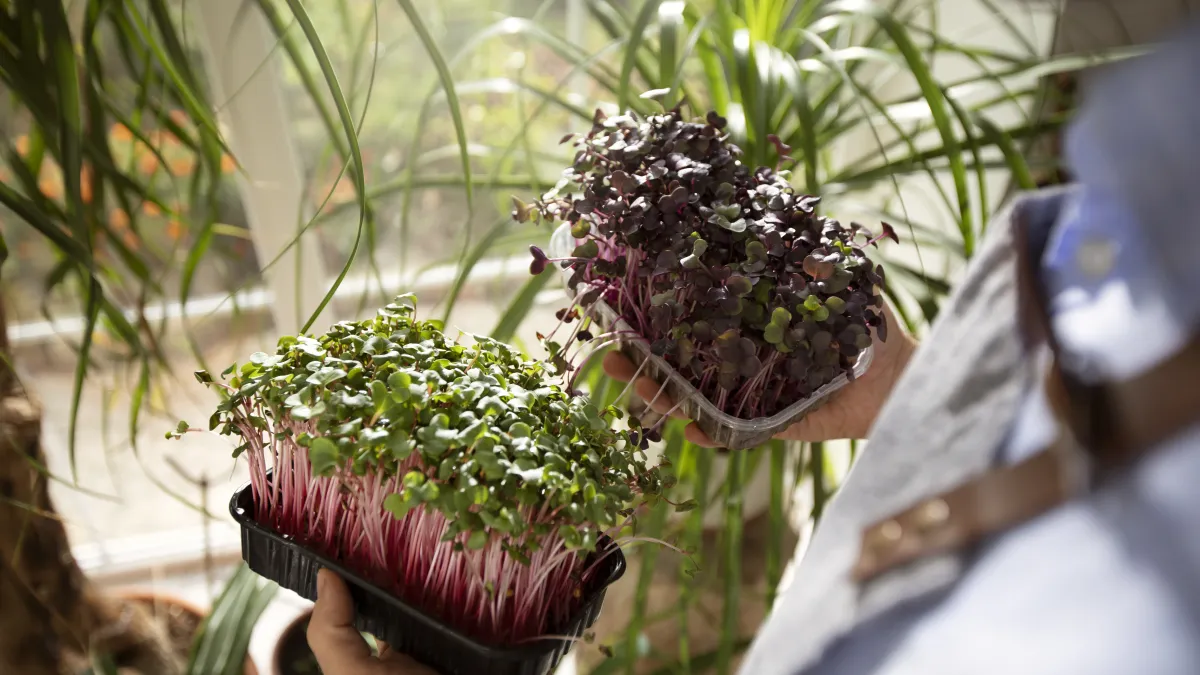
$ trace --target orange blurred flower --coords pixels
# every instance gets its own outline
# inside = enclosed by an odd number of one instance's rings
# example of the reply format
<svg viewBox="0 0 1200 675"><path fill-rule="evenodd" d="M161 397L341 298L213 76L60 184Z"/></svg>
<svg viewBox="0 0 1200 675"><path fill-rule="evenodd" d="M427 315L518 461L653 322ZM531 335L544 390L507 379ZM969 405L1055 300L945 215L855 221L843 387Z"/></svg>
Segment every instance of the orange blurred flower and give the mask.
<svg viewBox="0 0 1200 675"><path fill-rule="evenodd" d="M126 247L133 251L139 250L139 240L136 234L133 230L126 230L122 236L122 240Z"/></svg>
<svg viewBox="0 0 1200 675"><path fill-rule="evenodd" d="M178 139L168 129L152 130L145 134L150 144L164 153L172 149L172 146L177 146L180 144Z"/></svg>
<svg viewBox="0 0 1200 675"><path fill-rule="evenodd" d="M81 169L80 179L81 191L81 198L84 203L91 203L93 197L92 190L92 173L89 165L84 164Z"/></svg>
<svg viewBox="0 0 1200 675"><path fill-rule="evenodd" d="M16 149L19 155L24 156L28 153L30 142L28 135L23 134L18 136L15 143Z"/></svg>
<svg viewBox="0 0 1200 675"><path fill-rule="evenodd" d="M178 125L182 127L188 124L190 120L190 118L187 113L181 110L172 110L169 114L170 119Z"/></svg>
<svg viewBox="0 0 1200 675"><path fill-rule="evenodd" d="M155 217L156 216L161 215L161 209L155 202L145 201L142 205L142 212L147 216Z"/></svg>
<svg viewBox="0 0 1200 675"><path fill-rule="evenodd" d="M109 222L112 227L118 231L122 231L128 228L130 221L129 215L122 208L114 208L110 210L109 217Z"/></svg>
<svg viewBox="0 0 1200 675"><path fill-rule="evenodd" d="M142 174L151 175L158 169L158 161L155 155L147 152L138 158L138 169Z"/></svg>
<svg viewBox="0 0 1200 675"><path fill-rule="evenodd" d="M133 140L133 135L130 129L121 123L114 123L110 128L110 136L113 140L121 142L127 142Z"/></svg>
<svg viewBox="0 0 1200 675"><path fill-rule="evenodd" d="M39 181L39 191L45 196L50 199L58 199L62 197L62 187L61 182L51 177L42 177Z"/></svg>
<svg viewBox="0 0 1200 675"><path fill-rule="evenodd" d="M328 194L327 208L335 205L349 202L355 200L356 188L353 180L347 175L343 175L334 186L327 182L314 196L314 204L319 205L326 200Z"/></svg>
<svg viewBox="0 0 1200 675"><path fill-rule="evenodd" d="M191 174L195 165L195 159L191 155L171 160L169 168L171 173L176 176L186 176Z"/></svg>
<svg viewBox="0 0 1200 675"><path fill-rule="evenodd" d="M236 170L236 163L233 157L227 154L223 154L221 158L221 171L224 173L230 173Z"/></svg>
<svg viewBox="0 0 1200 675"><path fill-rule="evenodd" d="M186 227L177 219L172 219L168 222L166 232L168 237L173 241L179 241L186 231Z"/></svg>

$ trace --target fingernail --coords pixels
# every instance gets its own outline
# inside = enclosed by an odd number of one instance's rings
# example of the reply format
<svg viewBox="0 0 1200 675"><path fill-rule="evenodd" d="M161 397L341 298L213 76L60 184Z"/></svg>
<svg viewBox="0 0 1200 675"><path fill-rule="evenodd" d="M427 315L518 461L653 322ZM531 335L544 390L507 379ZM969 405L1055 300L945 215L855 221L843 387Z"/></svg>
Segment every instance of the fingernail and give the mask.
<svg viewBox="0 0 1200 675"><path fill-rule="evenodd" d="M318 598L322 595L324 587L326 584L326 570L320 569L317 576L317 594Z"/></svg>

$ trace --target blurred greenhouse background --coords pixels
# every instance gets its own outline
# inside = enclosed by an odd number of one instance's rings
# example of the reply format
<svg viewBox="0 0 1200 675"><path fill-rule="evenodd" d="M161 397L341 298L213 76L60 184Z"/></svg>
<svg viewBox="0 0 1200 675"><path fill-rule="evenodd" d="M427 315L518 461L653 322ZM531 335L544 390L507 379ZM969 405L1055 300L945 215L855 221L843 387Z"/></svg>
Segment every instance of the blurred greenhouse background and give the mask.
<svg viewBox="0 0 1200 675"><path fill-rule="evenodd" d="M78 0L40 3L0 1L0 72L7 95L0 107L0 230L7 255L0 269L8 358L24 390L5 375L5 395L42 402L41 452L0 462L0 478L35 486L0 503L0 545L17 574L40 563L16 558L27 523L62 522L78 564L102 588L153 587L207 606L241 554L225 502L245 476L220 438L163 439L179 419L206 420L214 401L191 371L234 362L288 334L363 315L401 291L416 291L424 316L448 316L448 325L532 347L563 298L554 275L528 276L528 246L546 241L548 230L510 219L513 196L529 201L553 186L573 155L561 136L590 126L594 109L650 111L679 104L696 117L713 108L727 118L748 162L773 163L772 132L792 146L796 188L822 197L825 214L866 224L893 223L903 243L881 250L891 295L911 332L925 331L985 233L987 221L1013 191L1062 181L1056 139L1072 110L1077 73L1134 52L1156 25L1175 20L1188 3L1039 2L968 0ZM687 562L667 549L640 548L596 631L615 657L578 649L580 672L729 673L786 577L784 567L863 442L763 449L731 455L691 447L672 423L661 448L679 468L682 491L696 496L705 509L647 519L656 534L697 552L699 577L684 584ZM281 593L264 614L249 651L263 670L282 626L304 608ZM5 608L0 585L0 625L49 626ZM612 400L618 391L593 371L587 378L593 396ZM223 631L235 653L254 623L244 621ZM47 574L70 573L68 562L57 561ZM65 542L54 524L44 537Z"/></svg>

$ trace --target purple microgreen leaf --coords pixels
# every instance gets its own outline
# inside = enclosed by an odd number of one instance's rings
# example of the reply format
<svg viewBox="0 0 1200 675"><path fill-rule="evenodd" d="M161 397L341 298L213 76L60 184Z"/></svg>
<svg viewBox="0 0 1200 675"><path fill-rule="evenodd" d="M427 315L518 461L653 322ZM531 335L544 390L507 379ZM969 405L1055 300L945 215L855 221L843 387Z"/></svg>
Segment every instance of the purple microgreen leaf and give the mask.
<svg viewBox="0 0 1200 675"><path fill-rule="evenodd" d="M819 254L813 253L804 258L803 267L804 272L814 279L819 280L827 279L832 276L835 270L835 264Z"/></svg>

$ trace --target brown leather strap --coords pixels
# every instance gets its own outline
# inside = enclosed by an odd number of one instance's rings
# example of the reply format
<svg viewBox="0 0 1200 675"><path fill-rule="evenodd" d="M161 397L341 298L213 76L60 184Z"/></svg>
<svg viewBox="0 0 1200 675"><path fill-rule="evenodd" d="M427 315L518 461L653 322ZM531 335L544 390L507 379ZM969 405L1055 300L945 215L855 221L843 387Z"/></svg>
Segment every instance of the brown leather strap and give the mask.
<svg viewBox="0 0 1200 675"><path fill-rule="evenodd" d="M1101 385L1072 384L1062 373L1056 362L1047 376L1047 393L1055 413L1088 450L1099 471L1108 473L1132 462L1162 443L1200 420L1200 340L1193 340L1177 353L1149 371L1129 380Z"/></svg>
<svg viewBox="0 0 1200 675"><path fill-rule="evenodd" d="M1116 382L1092 382L1077 373L1083 365L1070 363L1051 327L1051 316L1039 272L1046 238L1035 239L1033 228L1018 217L1015 227L1019 319L1026 343L1031 348L1046 344L1054 357L1046 377L1046 389L1057 418L1103 471L1110 471L1133 460L1184 428L1200 420L1200 337L1194 340L1166 361L1133 379Z"/></svg>
<svg viewBox="0 0 1200 675"><path fill-rule="evenodd" d="M859 558L852 574L861 582L922 557L964 549L989 536L1013 528L1060 505L1084 491L1089 484L1142 457L1175 434L1200 421L1200 339L1196 339L1166 361L1131 380L1089 384L1064 365L1063 355L1053 333L1037 270L1045 241L1030 241L1030 229L1017 222L1019 315L1027 346L1048 345L1054 357L1046 378L1046 392L1060 424L1060 437L1048 448L1018 464L997 468L869 526L863 531Z"/></svg>
<svg viewBox="0 0 1200 675"><path fill-rule="evenodd" d="M1039 453L1019 463L994 470L956 488L936 496L872 525L864 531L861 552L853 573L857 581L866 581L886 571L925 556L962 549L976 543L993 533L1013 527L1061 504L1078 491L1078 478L1067 440L1060 440L1055 449Z"/></svg>

